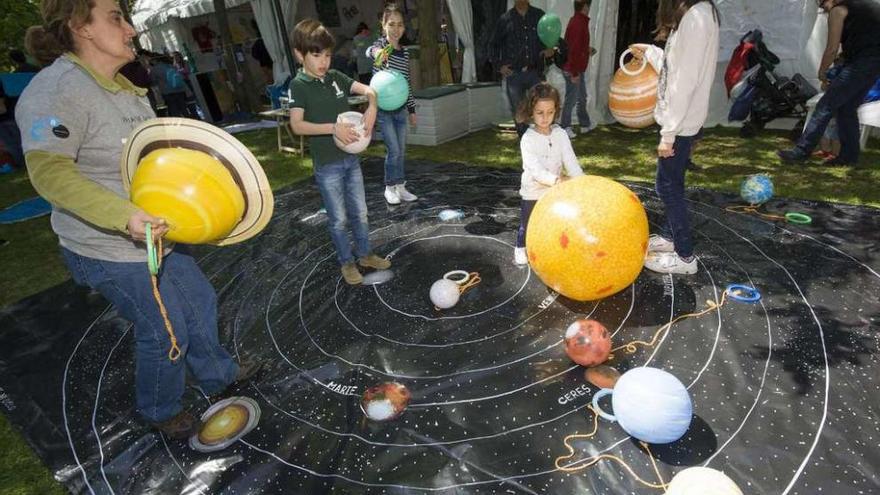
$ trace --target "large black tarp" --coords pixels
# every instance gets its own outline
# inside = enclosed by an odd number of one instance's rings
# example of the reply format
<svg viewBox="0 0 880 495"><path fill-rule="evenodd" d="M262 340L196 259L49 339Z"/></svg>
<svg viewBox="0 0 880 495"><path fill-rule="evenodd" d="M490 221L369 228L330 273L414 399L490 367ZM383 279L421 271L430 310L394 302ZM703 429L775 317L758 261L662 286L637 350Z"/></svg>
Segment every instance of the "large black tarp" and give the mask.
<svg viewBox="0 0 880 495"><path fill-rule="evenodd" d="M268 364L260 378L234 392L255 399L263 412L259 427L225 451L203 454L163 437L140 422L133 411L132 330L99 295L66 283L0 312L0 405L60 481L76 493L657 493L635 482L619 465L606 461L572 475L555 471L554 458L564 454L563 437L592 429L592 417L585 408L596 389L566 356L560 338L571 320L590 316L614 331L614 344L648 338L675 316L701 310L733 283L755 285L764 297L758 305L729 302L715 312L677 322L658 344L612 361L619 371L647 364L671 372L687 386L694 403L694 419L684 439L651 449L666 480L687 466L704 465L723 470L748 494L880 493L878 366L878 213L874 208L774 199L765 208L770 212L800 211L813 216L812 225L798 226L724 210L739 198L700 190L688 191L701 270L694 276L663 276L643 271L631 288L596 303L573 302L550 292L530 270L512 264L512 248L519 219L518 173L452 164L408 163L409 186L422 197L415 203L388 207L382 198L381 161L369 160L364 165L373 244L380 255L392 254L394 278L379 286L350 287L341 282L316 189L310 182L276 195L276 216L261 236L240 246L196 251L220 298L220 338L236 356L256 356ZM657 481L648 455L615 424L601 420L595 438L573 442L579 459L606 452L623 458L642 479ZM412 391L412 404L398 420L386 423L368 422L359 408L360 396L367 387L393 379ZM454 268L480 272L483 283L465 294L458 305L438 316L427 298L429 284ZM654 230L663 207L648 184L628 184L643 200ZM462 209L465 218L443 223L437 213L446 208ZM210 405L191 389L185 402L198 412Z"/></svg>

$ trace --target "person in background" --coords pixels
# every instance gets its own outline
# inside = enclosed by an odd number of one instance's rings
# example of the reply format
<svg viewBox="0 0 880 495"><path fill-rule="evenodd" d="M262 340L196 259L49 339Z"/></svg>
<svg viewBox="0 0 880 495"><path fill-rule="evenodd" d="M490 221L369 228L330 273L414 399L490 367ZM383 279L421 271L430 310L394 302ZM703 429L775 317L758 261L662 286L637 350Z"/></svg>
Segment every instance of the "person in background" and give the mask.
<svg viewBox="0 0 880 495"><path fill-rule="evenodd" d="M399 108L391 110L378 110L378 121L386 147L386 156L384 164L385 201L390 204L398 204L402 201L410 202L418 200L417 196L406 189L405 158L408 125L416 126L415 101L412 92L409 71L409 54L400 43L405 31L405 20L403 14L395 4L388 3L383 12L383 36L376 40L364 53L376 61L372 69L374 73L386 68L400 72L406 78L408 94L405 103Z"/></svg>
<svg viewBox="0 0 880 495"><path fill-rule="evenodd" d="M576 107L581 134L589 132L591 123L586 107L587 99L585 75L591 53L588 15L591 4L591 0L573 0L574 14L568 23L565 33L565 41L568 46L568 56L563 71L566 84L565 96L560 124L572 140L576 135L571 125L572 110Z"/></svg>
<svg viewBox="0 0 880 495"><path fill-rule="evenodd" d="M257 61L260 66L265 84L270 85L274 84L274 76L273 71L274 63L266 47L255 19L252 21L252 25L257 37L251 48L251 54Z"/></svg>
<svg viewBox="0 0 880 495"><path fill-rule="evenodd" d="M152 80L150 74L149 65L150 53L142 49L138 50L136 59L124 65L118 72L122 75L136 86L147 91L147 96L151 106L155 112L156 106L155 96L152 89Z"/></svg>
<svg viewBox="0 0 880 495"><path fill-rule="evenodd" d="M174 67L171 57L164 55L159 55L155 60L150 72L153 86L157 87L167 108L167 116L172 117L189 117L187 105L187 94L188 88L182 74Z"/></svg>
<svg viewBox="0 0 880 495"><path fill-rule="evenodd" d="M15 73L35 73L40 71L40 67L29 63L24 53L18 49L13 49L9 51L9 57L15 65Z"/></svg>
<svg viewBox="0 0 880 495"><path fill-rule="evenodd" d="M828 17L828 33L826 47L818 71L820 81L828 83L827 89L817 104L809 121L794 148L776 152L783 162L805 162L812 153L831 119L835 116L841 145L839 154L835 159L824 161L825 165L856 165L860 154L858 108L863 102L866 95L880 74L880 3L873 0L817 0L817 4ZM834 62L840 49L843 62L840 71L832 81L828 82L827 72Z"/></svg>
<svg viewBox="0 0 880 495"><path fill-rule="evenodd" d="M543 59L553 57L553 50L544 48L538 37L537 28L538 22L544 14L543 10L531 6L528 0L515 0L513 7L501 16L490 41L490 57L494 65L506 83L506 90L511 109L511 114L516 118L519 103L530 88L542 81ZM521 137L529 127L526 123L516 122L517 134Z"/></svg>
<svg viewBox="0 0 880 495"><path fill-rule="evenodd" d="M121 316L133 323L135 405L139 414L156 429L173 439L184 439L199 431L200 420L184 408L183 399L188 373L207 396L221 394L231 383L251 377L260 363L239 366L219 342L217 324L217 293L184 246L165 246L159 289L181 353L177 359L171 359L172 339L154 296L147 260L146 225L150 224L157 239L169 231L164 219L150 215L129 201L120 176L123 144L136 127L156 117L141 89L117 72L135 58L132 41L136 33L114 0L41 0L42 25L29 28L33 48L40 50L38 60L56 60L37 75L21 96L16 117L21 128L28 172L33 187L53 206L51 225L59 239L61 254L76 283L94 288L113 304Z"/></svg>
<svg viewBox="0 0 880 495"><path fill-rule="evenodd" d="M356 68L358 76L358 81L364 84L369 84L372 75L373 59L368 56L366 52L369 47L373 44L376 38L372 33L366 23L362 22L357 25L357 31L353 39L352 46L352 57L356 62Z"/></svg>

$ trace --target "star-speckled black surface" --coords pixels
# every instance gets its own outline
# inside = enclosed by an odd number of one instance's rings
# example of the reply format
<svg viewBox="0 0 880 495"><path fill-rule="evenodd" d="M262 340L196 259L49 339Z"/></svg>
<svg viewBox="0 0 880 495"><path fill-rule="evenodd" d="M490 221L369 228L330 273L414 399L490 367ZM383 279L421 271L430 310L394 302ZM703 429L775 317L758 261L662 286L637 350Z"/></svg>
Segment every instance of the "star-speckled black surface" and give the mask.
<svg viewBox="0 0 880 495"><path fill-rule="evenodd" d="M133 359L130 328L100 296L67 283L1 311L0 405L62 482L78 493L293 493L300 494L403 493L652 494L616 464L605 461L575 474L557 472L553 461L566 453L563 437L593 428L587 405L597 390L565 355L562 335L575 318L597 318L612 332L614 345L652 337L658 328L679 315L702 310L732 283L756 286L764 297L755 305L730 301L715 312L677 322L656 346L617 356L610 364L622 372L645 364L671 372L687 387L694 404L694 419L684 439L651 448L665 481L687 466L703 465L722 470L748 494L879 493L877 328L880 317L880 265L877 258L880 217L875 209L810 202L774 200L766 208L771 212L800 211L813 216L812 226L796 226L724 210L738 199L695 189L688 191L700 271L694 276L665 276L644 271L630 288L596 303L573 302L548 290L528 267L514 266L512 246L519 220L518 173L451 164L407 163L408 188L421 197L416 203L388 207L382 198L381 161L364 162L373 246L378 254L392 258L394 278L378 285L350 287L341 280L316 188L309 182L276 195L276 215L263 234L244 245L195 251L220 296L220 338L235 355L260 358L267 366L259 378L233 391L256 400L263 412L258 427L225 451L203 454L161 436L140 422L133 410ZM579 460L604 452L621 457L644 479L657 482L648 455L617 425L601 419L595 438L575 441ZM388 380L404 384L413 395L401 418L383 424L366 420L359 406L363 391ZM428 287L449 270L479 271L482 282L464 294L456 307L438 313L428 299ZM628 184L643 200L654 232L663 208L649 184ZM210 404L191 388L184 399L198 413ZM461 209L465 217L444 222L437 215L446 208Z"/></svg>

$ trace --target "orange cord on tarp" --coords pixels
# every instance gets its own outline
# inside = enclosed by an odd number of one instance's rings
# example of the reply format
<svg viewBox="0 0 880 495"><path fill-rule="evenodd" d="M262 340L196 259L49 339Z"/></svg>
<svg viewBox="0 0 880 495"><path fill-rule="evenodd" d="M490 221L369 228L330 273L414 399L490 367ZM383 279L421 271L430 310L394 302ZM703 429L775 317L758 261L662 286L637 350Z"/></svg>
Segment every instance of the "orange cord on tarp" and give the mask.
<svg viewBox="0 0 880 495"><path fill-rule="evenodd" d="M639 441L639 444L647 451L656 475L660 482L659 484L646 481L640 478L628 464L622 459L616 456L609 454L603 454L589 457L571 462L567 465L560 465L561 461L573 458L576 454L576 452L569 442L575 439L588 439L593 437L596 433L598 429L598 416L591 405L587 405L587 409L589 409L593 416L593 431L588 434L572 434L565 437L563 443L569 453L563 456L557 457L555 461L555 465L556 469L564 472L576 472L587 468L597 463L601 460L611 460L618 463L636 480L640 483L648 487L666 490L667 486L660 473L654 458L647 443Z"/></svg>

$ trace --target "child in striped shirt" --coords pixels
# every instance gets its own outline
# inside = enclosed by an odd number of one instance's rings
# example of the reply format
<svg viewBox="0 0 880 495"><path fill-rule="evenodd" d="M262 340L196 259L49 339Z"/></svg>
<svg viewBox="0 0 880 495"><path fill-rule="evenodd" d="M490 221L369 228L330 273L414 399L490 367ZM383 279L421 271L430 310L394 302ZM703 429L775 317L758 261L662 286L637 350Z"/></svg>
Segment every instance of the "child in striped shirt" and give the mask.
<svg viewBox="0 0 880 495"><path fill-rule="evenodd" d="M385 162L385 188L384 197L389 204L398 204L402 201L414 201L419 199L405 188L406 181L404 169L404 164L407 128L407 120L411 126L416 126L415 104L411 89L406 102L402 107L390 111L378 110L378 121L387 150ZM376 61L373 68L373 73L386 69L396 70L405 76L409 87L409 54L400 46L400 41L405 31L404 15L395 4L387 4L383 12L382 19L383 36L366 49L366 55Z"/></svg>

